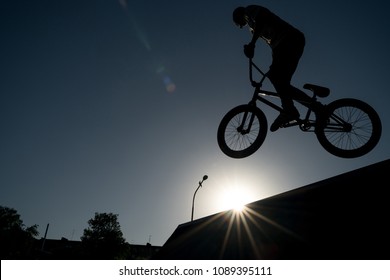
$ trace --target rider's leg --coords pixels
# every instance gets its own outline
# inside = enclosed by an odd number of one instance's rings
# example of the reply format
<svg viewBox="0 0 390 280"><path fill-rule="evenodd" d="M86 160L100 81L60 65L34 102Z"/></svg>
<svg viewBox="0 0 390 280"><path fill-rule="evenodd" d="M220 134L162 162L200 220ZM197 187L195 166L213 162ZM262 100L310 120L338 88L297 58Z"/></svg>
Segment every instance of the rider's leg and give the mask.
<svg viewBox="0 0 390 280"><path fill-rule="evenodd" d="M285 40L281 41L277 47L272 50L273 61L267 74L275 89L278 93L281 99L281 105L286 112L281 113L270 127L271 131L275 131L284 124L299 117L299 111L294 107L293 99L296 96L307 99L307 95L291 85L291 79L296 69L304 48L305 40L303 34L298 31L286 35Z"/></svg>
<svg viewBox="0 0 390 280"><path fill-rule="evenodd" d="M296 110L291 93L294 87L290 85L290 81L289 81L288 77L283 77L282 72L279 76L276 72L277 77L273 77L275 76L273 75L270 76L270 81L271 81L281 100L281 104L282 108L286 111L292 111Z"/></svg>
<svg viewBox="0 0 390 280"><path fill-rule="evenodd" d="M293 101L290 94L284 94L287 93L291 90L290 87L289 83L285 81L281 81L277 79L273 79L271 80L276 90L279 94L279 96L281 100L281 105L284 111L279 114L279 115L272 124L270 128L271 131L275 131L282 126L287 123L291 121L299 118L299 113L297 109L295 107Z"/></svg>
<svg viewBox="0 0 390 280"><path fill-rule="evenodd" d="M299 101L305 103L311 103L312 101L312 97L311 97L304 92L297 88L291 85L290 86L290 91L289 89L290 95L293 99L294 100Z"/></svg>
<svg viewBox="0 0 390 280"><path fill-rule="evenodd" d="M318 101L314 101L313 98L308 95L302 91L292 86L291 86L290 90L293 100L298 102L302 104L307 107L316 112L322 110L323 110L324 106L319 102Z"/></svg>
<svg viewBox="0 0 390 280"><path fill-rule="evenodd" d="M299 111L295 108L292 96L292 94L294 87L290 85L290 82L293 71L295 68L289 71L286 71L287 68L280 66L275 62L279 61L274 59L274 63L270 66L270 70L267 74L270 80L278 94L281 100L281 105L284 111L280 113L270 127L270 131L275 131L285 124L295 119L299 118Z"/></svg>

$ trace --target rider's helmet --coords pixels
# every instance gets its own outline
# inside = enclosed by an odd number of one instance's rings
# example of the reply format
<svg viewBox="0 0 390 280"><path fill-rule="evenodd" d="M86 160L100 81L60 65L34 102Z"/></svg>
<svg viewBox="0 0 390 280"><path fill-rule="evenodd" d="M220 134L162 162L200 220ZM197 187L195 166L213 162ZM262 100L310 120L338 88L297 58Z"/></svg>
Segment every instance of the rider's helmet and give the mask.
<svg viewBox="0 0 390 280"><path fill-rule="evenodd" d="M245 26L247 24L245 8L243 7L237 7L233 12L233 20L236 25L241 28Z"/></svg>

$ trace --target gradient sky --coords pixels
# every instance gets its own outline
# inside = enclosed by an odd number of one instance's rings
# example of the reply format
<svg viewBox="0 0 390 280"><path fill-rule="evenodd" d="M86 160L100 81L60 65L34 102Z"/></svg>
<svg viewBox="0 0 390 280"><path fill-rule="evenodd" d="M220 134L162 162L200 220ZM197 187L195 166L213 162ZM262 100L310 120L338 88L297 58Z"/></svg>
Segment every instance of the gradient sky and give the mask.
<svg viewBox="0 0 390 280"><path fill-rule="evenodd" d="M41 238L49 222L48 238L78 240L95 212L109 212L117 214L125 238L129 243L163 245L179 224L190 221L192 196L204 174L210 176L196 195L194 219L204 217L227 209L226 196L232 193L252 202L372 164L389 158L390 93L388 87L390 37L388 9L384 1L306 1L302 0L254 1L182 1L177 0L155 1L108 0L18 1L0 1L0 205L16 209L27 226L38 224ZM267 7L305 33L307 45L292 83L298 87L308 82L330 87L332 93L324 102L346 97L361 99L375 108L382 119L383 131L381 141L371 153L357 159L342 159L329 154L320 146L313 133L303 133L297 128L284 129L268 134L264 144L253 156L239 160L229 158L219 150L216 138L217 127L224 114L233 107L248 102L253 92L248 79L247 61L241 47L250 40L249 30L236 28L230 18L234 7L258 3ZM256 50L256 61L265 70L270 64L270 49L259 41ZM277 113L264 108L270 125Z"/></svg>

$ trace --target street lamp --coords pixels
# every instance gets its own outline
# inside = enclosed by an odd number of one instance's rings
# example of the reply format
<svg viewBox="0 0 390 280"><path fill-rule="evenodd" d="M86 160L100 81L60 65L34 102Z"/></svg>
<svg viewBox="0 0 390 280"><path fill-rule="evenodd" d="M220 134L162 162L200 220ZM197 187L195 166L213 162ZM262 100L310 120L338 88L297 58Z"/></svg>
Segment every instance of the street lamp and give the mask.
<svg viewBox="0 0 390 280"><path fill-rule="evenodd" d="M199 188L202 187L203 180L204 181L208 179L208 176L206 175L204 175L202 181L199 181L199 185L196 190L193 196L192 207L191 221L193 221L194 207L194 203L196 194Z"/></svg>

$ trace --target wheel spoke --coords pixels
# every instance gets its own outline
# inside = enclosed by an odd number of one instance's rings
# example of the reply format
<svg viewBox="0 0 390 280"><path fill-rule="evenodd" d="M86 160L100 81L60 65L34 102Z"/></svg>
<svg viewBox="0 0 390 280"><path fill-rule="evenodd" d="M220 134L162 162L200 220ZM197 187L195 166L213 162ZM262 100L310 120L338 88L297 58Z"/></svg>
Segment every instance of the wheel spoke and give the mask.
<svg viewBox="0 0 390 280"><path fill-rule="evenodd" d="M361 101L354 99L341 99L335 101L328 105L329 107L328 111L329 115L326 122L317 130L317 137L322 146L329 152L337 156L349 158L353 157L357 157L365 154L372 150L379 140L381 135L381 123L378 115L369 105Z"/></svg>
<svg viewBox="0 0 390 280"><path fill-rule="evenodd" d="M248 156L256 151L264 141L267 131L267 122L264 113L256 107L249 105L241 105L228 112L223 119L218 129L218 143L222 151L229 156L235 158L240 158Z"/></svg>

